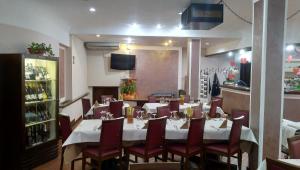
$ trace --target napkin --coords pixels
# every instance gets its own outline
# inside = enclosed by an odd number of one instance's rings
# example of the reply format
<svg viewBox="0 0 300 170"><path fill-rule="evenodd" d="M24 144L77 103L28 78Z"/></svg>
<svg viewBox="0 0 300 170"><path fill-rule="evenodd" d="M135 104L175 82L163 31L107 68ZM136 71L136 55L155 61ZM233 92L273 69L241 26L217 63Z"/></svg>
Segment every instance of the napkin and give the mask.
<svg viewBox="0 0 300 170"><path fill-rule="evenodd" d="M96 100L94 105L97 106L99 106L99 104L97 100Z"/></svg>
<svg viewBox="0 0 300 170"><path fill-rule="evenodd" d="M227 128L227 119L225 119L222 123L219 128Z"/></svg>
<svg viewBox="0 0 300 170"><path fill-rule="evenodd" d="M189 122L187 120L181 127L181 129L188 129L189 127Z"/></svg>
<svg viewBox="0 0 300 170"><path fill-rule="evenodd" d="M147 121L142 129L147 129L148 127L148 123L149 125L148 121Z"/></svg>

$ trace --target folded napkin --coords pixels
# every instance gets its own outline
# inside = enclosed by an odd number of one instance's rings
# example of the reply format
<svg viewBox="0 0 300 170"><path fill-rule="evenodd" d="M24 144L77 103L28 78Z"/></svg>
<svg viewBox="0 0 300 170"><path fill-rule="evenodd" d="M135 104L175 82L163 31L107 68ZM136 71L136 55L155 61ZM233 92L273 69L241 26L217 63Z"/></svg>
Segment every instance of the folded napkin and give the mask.
<svg viewBox="0 0 300 170"><path fill-rule="evenodd" d="M97 100L96 100L94 105L97 107L98 105L99 107L99 104Z"/></svg>
<svg viewBox="0 0 300 170"><path fill-rule="evenodd" d="M219 128L227 128L227 119L225 119L222 123Z"/></svg>
<svg viewBox="0 0 300 170"><path fill-rule="evenodd" d="M187 120L181 127L181 129L188 129L189 127L189 122Z"/></svg>

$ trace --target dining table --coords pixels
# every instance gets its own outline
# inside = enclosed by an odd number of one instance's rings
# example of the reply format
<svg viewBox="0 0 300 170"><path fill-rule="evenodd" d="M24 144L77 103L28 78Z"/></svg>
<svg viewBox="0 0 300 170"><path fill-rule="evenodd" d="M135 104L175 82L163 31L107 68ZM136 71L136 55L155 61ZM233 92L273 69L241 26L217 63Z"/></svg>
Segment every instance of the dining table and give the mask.
<svg viewBox="0 0 300 170"><path fill-rule="evenodd" d="M90 109L85 115L85 117L91 116L94 115L94 109L102 107L109 107L109 103L102 103L100 104L93 104ZM122 108L122 115L125 115L125 108L130 106L129 104L124 102Z"/></svg>
<svg viewBox="0 0 300 170"><path fill-rule="evenodd" d="M299 170L300 170L300 163L300 159L277 159L280 161L288 164L293 165L297 167L299 167ZM258 170L267 170L267 166L266 161L265 159L260 165L258 168Z"/></svg>
<svg viewBox="0 0 300 170"><path fill-rule="evenodd" d="M81 153L82 146L85 144L94 143L100 142L101 126L103 120L99 119L90 119L86 120L82 120L79 125L75 128L71 134L63 144L63 147L65 147L64 157L65 159L65 163L69 163ZM220 128L224 122L226 118L215 118L206 120L204 132L204 141L217 140L228 140L232 123L230 120L226 120L228 126ZM123 143L130 142L138 141L142 141L146 140L147 127L146 125L148 120L138 119L134 118L133 123L129 123L125 117L123 128ZM187 140L188 129L186 125L188 120L189 119L183 118L185 119L167 119L166 128L166 140ZM241 140L246 142L244 146L246 152L250 151L251 144L257 144L257 141L251 129L243 126L241 134Z"/></svg>

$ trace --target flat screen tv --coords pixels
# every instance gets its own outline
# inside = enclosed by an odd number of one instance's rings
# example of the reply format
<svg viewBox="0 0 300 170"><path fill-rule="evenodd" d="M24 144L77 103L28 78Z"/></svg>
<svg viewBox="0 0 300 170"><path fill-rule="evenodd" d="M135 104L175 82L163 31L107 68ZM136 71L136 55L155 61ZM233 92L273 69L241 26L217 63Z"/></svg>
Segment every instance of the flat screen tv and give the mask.
<svg viewBox="0 0 300 170"><path fill-rule="evenodd" d="M120 70L134 70L135 68L135 55L119 54L113 54L112 52L111 57L111 69Z"/></svg>

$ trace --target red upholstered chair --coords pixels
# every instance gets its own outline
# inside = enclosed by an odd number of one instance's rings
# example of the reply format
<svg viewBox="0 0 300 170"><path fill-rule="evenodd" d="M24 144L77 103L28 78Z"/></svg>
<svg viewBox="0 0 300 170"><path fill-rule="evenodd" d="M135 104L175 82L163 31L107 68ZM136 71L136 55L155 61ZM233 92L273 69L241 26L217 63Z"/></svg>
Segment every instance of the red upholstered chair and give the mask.
<svg viewBox="0 0 300 170"><path fill-rule="evenodd" d="M205 152L207 153L211 153L220 155L227 156L227 164L229 170L231 166L230 163L230 159L234 154L238 153L238 165L239 169L241 169L242 157L242 153L240 147L240 139L242 127L243 119L244 118L242 115L241 117L233 119L233 123L231 129L229 139L227 142L223 143L210 144L205 147Z"/></svg>
<svg viewBox="0 0 300 170"><path fill-rule="evenodd" d="M123 117L112 120L106 120L102 121L100 140L99 144L96 146L88 146L82 150L83 159L82 164L82 170L85 170L86 160L86 158L91 158L98 161L99 165L98 169L101 169L101 162L104 160L110 159L115 157L119 157L120 166L122 167L121 161L122 157L122 145L123 127L124 119Z"/></svg>
<svg viewBox="0 0 300 170"><path fill-rule="evenodd" d="M249 127L249 111L247 110L233 110L231 114L231 117L234 118L232 119L237 118L241 116L244 116L243 122L243 126L248 127Z"/></svg>
<svg viewBox="0 0 300 170"><path fill-rule="evenodd" d="M193 111L193 118L202 118L203 117L202 110L202 106L195 106L197 107L192 107Z"/></svg>
<svg viewBox="0 0 300 170"><path fill-rule="evenodd" d="M82 101L83 115L83 119L87 118L84 116L91 108L91 104L89 99L83 98L80 100Z"/></svg>
<svg viewBox="0 0 300 170"><path fill-rule="evenodd" d="M109 108L109 113L110 111L112 115L113 113L114 118L117 118L122 116L122 113L123 101L112 101L111 103L110 101Z"/></svg>
<svg viewBox="0 0 300 170"><path fill-rule="evenodd" d="M185 95L184 98L184 103L189 103L190 101L190 96L189 95Z"/></svg>
<svg viewBox="0 0 300 170"><path fill-rule="evenodd" d="M267 170L299 170L300 168L296 166L277 160L273 160L273 159L266 158Z"/></svg>
<svg viewBox="0 0 300 170"><path fill-rule="evenodd" d="M65 115L59 115L59 127L62 139L62 143L64 143L70 135L72 132L71 124L70 121L70 117ZM64 169L63 168L64 161L64 157L65 147L62 147L61 159L60 166L60 170ZM71 168L73 170L74 168L74 162L78 160L80 160L83 158L78 158L73 160L72 159Z"/></svg>
<svg viewBox="0 0 300 170"><path fill-rule="evenodd" d="M211 105L208 115L210 118L216 118L218 116L216 110L217 112L217 107L220 107L220 103L223 102L219 99L215 99L211 101Z"/></svg>
<svg viewBox="0 0 300 170"><path fill-rule="evenodd" d="M300 159L300 135L299 135L286 139L288 140L288 144L289 152L290 159Z"/></svg>
<svg viewBox="0 0 300 170"><path fill-rule="evenodd" d="M219 96L214 96L216 97L212 97L212 100L220 100L219 104L218 102L218 107L223 108L223 97Z"/></svg>
<svg viewBox="0 0 300 170"><path fill-rule="evenodd" d="M104 106L102 107L98 107L94 108L93 119L100 119L101 117L101 115L103 111L108 112L109 111L109 107L108 106Z"/></svg>
<svg viewBox="0 0 300 170"><path fill-rule="evenodd" d="M156 103L156 97L151 95L152 96L148 96L148 102L151 103Z"/></svg>
<svg viewBox="0 0 300 170"><path fill-rule="evenodd" d="M177 111L179 114L179 109L180 101L178 100L170 100L169 105L170 111Z"/></svg>
<svg viewBox="0 0 300 170"><path fill-rule="evenodd" d="M171 153L172 154L178 155L182 157L186 158L185 167L184 169L189 169L189 158L198 154L201 154L202 161L201 161L203 166L204 161L203 157L204 149L203 138L205 122L205 118L199 118L197 119L191 119L187 140L186 144L169 144L167 147L167 151Z"/></svg>
<svg viewBox="0 0 300 170"><path fill-rule="evenodd" d="M162 107L157 107L157 111L158 117L164 117L165 116L169 118L171 115L170 109L169 106L160 106Z"/></svg>
<svg viewBox="0 0 300 170"><path fill-rule="evenodd" d="M151 119L149 120L148 125L146 139L145 144L129 147L126 149L127 155L127 160L129 160L129 154L133 154L134 155L140 157L144 159L144 162L148 162L149 158L156 157L163 154L163 158L164 162L166 160L165 143L165 135L166 121L166 117L161 117L163 118Z"/></svg>
<svg viewBox="0 0 300 170"><path fill-rule="evenodd" d="M106 99L107 100L112 101L113 97L113 95L101 95L101 102L104 103Z"/></svg>

